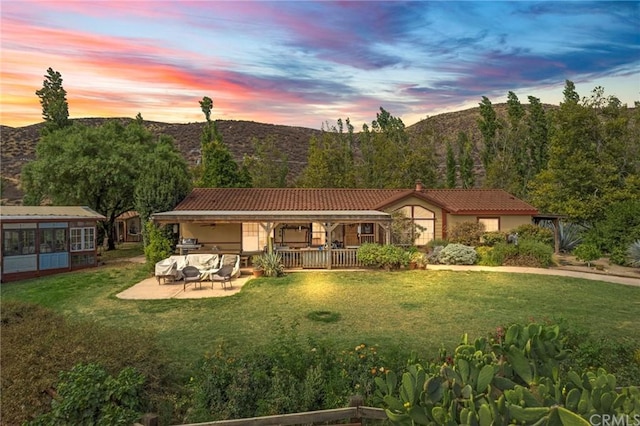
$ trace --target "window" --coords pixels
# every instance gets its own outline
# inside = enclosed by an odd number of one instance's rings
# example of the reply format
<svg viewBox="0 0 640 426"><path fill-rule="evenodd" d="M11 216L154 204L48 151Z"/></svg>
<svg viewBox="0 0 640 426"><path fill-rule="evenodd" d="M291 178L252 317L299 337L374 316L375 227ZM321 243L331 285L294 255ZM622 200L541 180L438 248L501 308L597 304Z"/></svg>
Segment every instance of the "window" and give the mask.
<svg viewBox="0 0 640 426"><path fill-rule="evenodd" d="M407 225L397 226L396 232L403 234L391 237L398 239L402 242L406 241L411 242L417 246L423 246L435 238L435 213L423 207L409 205L401 208L395 211L402 213L411 224Z"/></svg>
<svg viewBox="0 0 640 426"><path fill-rule="evenodd" d="M91 227L87 227L85 228L71 228L70 232L71 252L78 251L95 250L95 228Z"/></svg>
<svg viewBox="0 0 640 426"><path fill-rule="evenodd" d="M500 222L499 218L478 218L478 222L484 224L485 228L485 232L492 232L499 231L500 229Z"/></svg>
<svg viewBox="0 0 640 426"><path fill-rule="evenodd" d="M48 229L40 229L40 253L52 253L63 252L67 251L66 246L66 229L57 228L50 228Z"/></svg>
<svg viewBox="0 0 640 426"><path fill-rule="evenodd" d="M263 227L258 223L242 223L242 250L246 252L261 251L267 246L267 236L265 232Z"/></svg>
<svg viewBox="0 0 640 426"><path fill-rule="evenodd" d="M35 254L36 229L5 229L3 232L3 243L2 247L4 256L13 256Z"/></svg>

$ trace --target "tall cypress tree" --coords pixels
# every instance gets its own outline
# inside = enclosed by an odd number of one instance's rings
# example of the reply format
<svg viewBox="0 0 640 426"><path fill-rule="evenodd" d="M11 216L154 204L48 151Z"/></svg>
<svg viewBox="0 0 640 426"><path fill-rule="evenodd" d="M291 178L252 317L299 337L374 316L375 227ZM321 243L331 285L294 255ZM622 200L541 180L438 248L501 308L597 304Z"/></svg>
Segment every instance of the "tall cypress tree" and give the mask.
<svg viewBox="0 0 640 426"><path fill-rule="evenodd" d="M250 187L251 183L249 174L240 170L231 153L227 146L222 142L222 138L217 129L215 121L211 120L211 111L213 107L213 101L206 96L199 102L206 119L201 136L201 156L200 175L196 186L203 187Z"/></svg>
<svg viewBox="0 0 640 426"><path fill-rule="evenodd" d="M55 71L51 68L48 68L43 83L43 87L35 92L40 99L42 110L42 114L46 124L43 131L48 132L54 131L69 126L72 122L67 118L69 117L68 104L66 97L67 93L62 84L63 80L60 72Z"/></svg>

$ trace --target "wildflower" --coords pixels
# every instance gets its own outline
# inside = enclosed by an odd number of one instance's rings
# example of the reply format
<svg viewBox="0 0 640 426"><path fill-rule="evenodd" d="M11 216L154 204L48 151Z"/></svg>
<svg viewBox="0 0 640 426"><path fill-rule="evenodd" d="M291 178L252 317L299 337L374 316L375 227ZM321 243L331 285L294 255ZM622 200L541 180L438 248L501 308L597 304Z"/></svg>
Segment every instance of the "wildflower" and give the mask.
<svg viewBox="0 0 640 426"><path fill-rule="evenodd" d="M381 372L385 372L385 368L384 367L380 367L379 370Z"/></svg>
<svg viewBox="0 0 640 426"><path fill-rule="evenodd" d="M411 404L410 402L406 402L403 404L406 409L407 409L411 408Z"/></svg>
<svg viewBox="0 0 640 426"><path fill-rule="evenodd" d="M374 375L375 375L377 371L375 367L371 369L371 374Z"/></svg>
<svg viewBox="0 0 640 426"><path fill-rule="evenodd" d="M312 348L311 351L312 352L316 352L316 348Z"/></svg>

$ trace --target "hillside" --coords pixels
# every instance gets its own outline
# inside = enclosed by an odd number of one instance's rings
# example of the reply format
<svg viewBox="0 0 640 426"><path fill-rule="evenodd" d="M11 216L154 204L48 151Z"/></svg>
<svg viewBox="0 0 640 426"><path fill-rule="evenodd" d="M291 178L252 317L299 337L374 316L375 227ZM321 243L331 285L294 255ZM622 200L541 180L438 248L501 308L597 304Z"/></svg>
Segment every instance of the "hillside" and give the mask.
<svg viewBox="0 0 640 426"><path fill-rule="evenodd" d="M236 161L240 162L244 155L252 153L252 140L257 139L261 140L273 136L279 149L288 154L290 172L289 181L293 183L306 164L308 146L311 136L321 134L319 130L300 127L267 124L248 121L218 120L217 125L225 144L229 147ZM35 158L35 149L43 123L33 125L16 128L0 125L0 135L2 143L0 160L1 168L0 173L4 181L3 186L2 201L6 204L21 203L22 193L19 188L19 177L22 166ZM480 138L477 122L479 115L479 107L460 111L432 116L406 128L413 141L427 128L433 129L438 145L438 153L442 163L441 176L444 172L444 160L446 141L455 141L459 132L464 131L468 133L475 145L476 173L480 178L483 173L478 157ZM200 155L200 139L203 123L174 124L149 121L145 121L146 125L154 134L165 134L174 138L176 145L190 165L195 165ZM73 120L88 125L99 125L109 119L103 118L84 118ZM495 104L494 108L500 117L506 113L505 104ZM127 118L117 118L125 123L132 120Z"/></svg>

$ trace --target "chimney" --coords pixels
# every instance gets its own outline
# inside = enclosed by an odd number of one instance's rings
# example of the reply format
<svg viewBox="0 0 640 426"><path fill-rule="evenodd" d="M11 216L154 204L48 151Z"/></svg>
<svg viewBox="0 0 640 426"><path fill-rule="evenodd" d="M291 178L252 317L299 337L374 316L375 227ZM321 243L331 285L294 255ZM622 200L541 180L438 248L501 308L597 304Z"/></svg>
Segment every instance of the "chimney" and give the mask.
<svg viewBox="0 0 640 426"><path fill-rule="evenodd" d="M415 191L419 192L423 191L424 188L421 180L416 180L415 187Z"/></svg>

